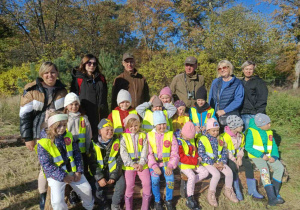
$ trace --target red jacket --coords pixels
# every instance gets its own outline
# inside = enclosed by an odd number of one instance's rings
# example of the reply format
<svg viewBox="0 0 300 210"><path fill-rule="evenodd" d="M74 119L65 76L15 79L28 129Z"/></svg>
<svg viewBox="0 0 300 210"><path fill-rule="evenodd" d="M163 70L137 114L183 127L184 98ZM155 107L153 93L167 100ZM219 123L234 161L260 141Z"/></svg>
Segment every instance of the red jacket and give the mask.
<svg viewBox="0 0 300 210"><path fill-rule="evenodd" d="M181 144L179 147L179 152L180 160L178 160L182 163L192 165L197 165L198 163L198 157L199 157L198 155L197 148L196 148L191 145L189 147L189 155L191 156L187 156L184 152L184 150ZM195 157L192 157L193 151L194 150L196 150L195 155Z"/></svg>
<svg viewBox="0 0 300 210"><path fill-rule="evenodd" d="M124 129L124 125L123 120L129 115L129 111L131 111L135 109L133 108L129 108L128 110L124 111L119 108L121 107L117 107L113 110L118 110L120 115L122 126ZM109 121L110 119L113 124L112 114L111 112L108 117Z"/></svg>

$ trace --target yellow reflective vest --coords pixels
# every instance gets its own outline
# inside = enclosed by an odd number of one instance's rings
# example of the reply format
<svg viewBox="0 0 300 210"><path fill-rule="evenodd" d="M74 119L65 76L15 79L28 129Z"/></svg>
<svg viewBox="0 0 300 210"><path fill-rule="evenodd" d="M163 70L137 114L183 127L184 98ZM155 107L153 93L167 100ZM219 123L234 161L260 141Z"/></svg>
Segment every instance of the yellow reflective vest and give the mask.
<svg viewBox="0 0 300 210"><path fill-rule="evenodd" d="M164 133L163 146L162 154L162 158L163 164L165 168L168 166L168 163L170 159L170 155L172 144L173 136L173 132L171 131L167 131L169 132ZM155 157L156 161L158 161L157 147L156 144L155 132L152 132L152 131L148 133L148 140L149 142Z"/></svg>
<svg viewBox="0 0 300 210"><path fill-rule="evenodd" d="M206 136L202 135L200 138L200 140L202 143L204 145L206 154L212 159L218 158L219 160L222 156L221 154L222 152L223 146L220 145L220 143L218 143L218 157L214 157L216 156L214 155L212 147L209 140ZM202 161L202 164L203 166L210 165Z"/></svg>
<svg viewBox="0 0 300 210"><path fill-rule="evenodd" d="M122 133L123 133L123 129L121 120L119 110L113 110L112 113L112 117L114 129L114 134L119 135ZM129 111L129 114L137 114L137 111L136 110L133 110Z"/></svg>
<svg viewBox="0 0 300 210"><path fill-rule="evenodd" d="M273 134L272 130L267 130L266 132L268 137L267 146L267 152L265 151L262 139L259 133L256 129L250 128L249 129L251 130L253 137L253 148L265 154L269 157L271 156L272 149L273 143ZM248 152L249 159L250 158L258 158L256 157Z"/></svg>
<svg viewBox="0 0 300 210"><path fill-rule="evenodd" d="M116 163L117 158L116 157L119 151L120 146L120 142L119 139L115 139L112 145L108 160L108 164L109 172L111 173L115 170L117 166L117 161ZM93 144L96 154L98 165L101 169L103 169L105 165L104 164L103 157L101 152L101 148L93 141Z"/></svg>
<svg viewBox="0 0 300 210"><path fill-rule="evenodd" d="M142 130L147 131L145 132L150 132L154 128L153 117L153 112L151 110L147 109L145 113L145 114L142 124ZM168 115L166 110L163 110L163 112L166 117L167 125L167 129L170 131L171 128L169 118L168 120Z"/></svg>
<svg viewBox="0 0 300 210"><path fill-rule="evenodd" d="M235 149L230 135L229 134L225 132L226 133L221 134L220 137L224 141L226 142L228 151L233 154L234 157L237 157L237 153L245 146L245 137L243 133L242 136L242 140L241 144L238 149Z"/></svg>
<svg viewBox="0 0 300 210"><path fill-rule="evenodd" d="M184 152L186 156L190 156L189 153L189 147L185 140L181 139L178 139L178 141L181 141L181 144L183 148ZM178 167L181 169L194 169L200 165L191 165L182 163L179 161ZM197 147L195 145L195 140L193 139L191 139L190 142L195 149L194 149L192 157L196 157L195 156L197 150Z"/></svg>
<svg viewBox="0 0 300 210"><path fill-rule="evenodd" d="M134 147L130 133L123 133L122 135L124 139L126 144L126 148L129 155L134 162L137 162L139 161L141 157L141 153L144 145L143 144L144 139L146 138L146 134L141 132L138 137L138 146L137 150L138 154L138 157L135 157L135 152ZM135 170L134 168L129 166L124 166L123 164L122 169L125 170ZM143 169L147 169L148 167L148 165L146 163L143 167ZM136 161L135 160L136 158Z"/></svg>
<svg viewBox="0 0 300 210"><path fill-rule="evenodd" d="M39 144L52 156L54 164L58 167L61 167L66 173L70 173L67 170L66 165L61 155L61 154L55 144L50 141L52 140L45 138L38 140L38 144ZM69 157L72 172L76 172L77 170L74 159L73 154L73 147L72 145L73 141L73 137L71 133L70 132L66 132L64 138L66 149L68 159Z"/></svg>
<svg viewBox="0 0 300 210"><path fill-rule="evenodd" d="M200 125L199 119L197 113L197 109L195 107L191 107L192 118L192 122L195 124L197 125L195 126L204 126L204 125ZM207 119L212 118L214 111L213 107L212 109L211 107L207 112L206 117L204 123L206 123ZM200 123L202 124L202 122Z"/></svg>

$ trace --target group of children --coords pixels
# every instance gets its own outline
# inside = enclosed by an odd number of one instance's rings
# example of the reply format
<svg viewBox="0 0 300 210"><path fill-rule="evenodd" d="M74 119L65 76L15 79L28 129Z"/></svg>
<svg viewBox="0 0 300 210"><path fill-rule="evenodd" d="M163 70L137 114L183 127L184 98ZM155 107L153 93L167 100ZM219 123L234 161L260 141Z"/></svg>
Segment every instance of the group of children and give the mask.
<svg viewBox="0 0 300 210"><path fill-rule="evenodd" d="M87 117L80 112L80 102L77 94L69 93L65 98L65 113L56 112L51 114L48 120L47 136L39 141L37 148L39 159L51 190L51 202L53 209L68 209L64 199L64 191L66 184L69 184L82 200L82 204L85 209L93 209L94 199L102 209L120 209L120 203L124 197L126 210L133 210L133 197L136 174L140 178L142 185L142 210L148 210L153 193L154 197L154 207L158 210L163 209L163 205L160 192L160 176L164 175L166 186L165 205L167 209L175 209L172 202L174 186L174 175L173 170L178 166L182 173L186 175L188 179L186 186L187 199L186 204L189 209L201 209L194 198L195 184L204 179L210 174L211 179L207 197L208 203L214 207L218 206L215 194L220 177L220 172L225 175L225 186L224 195L231 201L236 203L244 199L239 186L238 172L241 165L245 167L248 189L248 193L256 198L264 198L257 191L250 158L259 169L263 184L267 193L269 206L283 203L284 201L279 194L283 172L283 167L279 159L278 150L270 126L270 118L264 114L258 114L250 121L250 127L246 132L246 136L242 133L243 127L243 122L239 116L232 115L227 118L227 125L224 129L225 133L219 134L220 126L216 119L214 111L207 102L207 93L204 87L199 88L196 94L196 103L189 111L189 116L185 114L185 104L180 100L173 102L171 88L165 87L161 91L159 96L153 96L149 102L145 102L134 109L131 108L131 97L128 91L124 90L120 91L117 98L118 107L114 109L107 119L102 119L98 126L98 136L91 136L91 129ZM111 205L107 204L106 191L108 185L115 185ZM272 182L271 180L268 165L272 167L274 171Z"/></svg>

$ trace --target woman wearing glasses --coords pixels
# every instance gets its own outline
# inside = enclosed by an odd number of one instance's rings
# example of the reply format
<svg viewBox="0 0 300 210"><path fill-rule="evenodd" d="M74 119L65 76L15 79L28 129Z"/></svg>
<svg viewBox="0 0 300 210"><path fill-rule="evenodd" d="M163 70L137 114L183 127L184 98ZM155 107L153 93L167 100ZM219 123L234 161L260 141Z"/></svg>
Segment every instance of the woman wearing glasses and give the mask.
<svg viewBox="0 0 300 210"><path fill-rule="evenodd" d="M245 91L245 98L242 107L241 112L241 116L244 122L244 129L245 131L248 127L250 119L253 118L256 114L261 113L265 114L266 112L267 101L268 95L268 91L267 87L265 83L259 76L255 75L254 74L256 66L254 62L250 61L247 61L242 64L242 69L244 76L244 77L242 81Z"/></svg>
<svg viewBox="0 0 300 210"><path fill-rule="evenodd" d="M83 57L79 66L72 70L72 76L71 91L78 95L83 109L86 113L85 114L87 115L91 125L93 136L98 134L97 126L100 121L100 119L108 117L107 91L107 85L106 80L104 76L100 71L102 67L101 66L98 60L93 54L88 54Z"/></svg>
<svg viewBox="0 0 300 210"><path fill-rule="evenodd" d="M209 103L212 108L214 108L222 129L226 124L226 120L227 116L232 115L239 115L239 109L243 103L244 95L244 89L241 81L233 75L233 65L227 60L223 60L218 63L217 72L217 79L213 80L209 94Z"/></svg>

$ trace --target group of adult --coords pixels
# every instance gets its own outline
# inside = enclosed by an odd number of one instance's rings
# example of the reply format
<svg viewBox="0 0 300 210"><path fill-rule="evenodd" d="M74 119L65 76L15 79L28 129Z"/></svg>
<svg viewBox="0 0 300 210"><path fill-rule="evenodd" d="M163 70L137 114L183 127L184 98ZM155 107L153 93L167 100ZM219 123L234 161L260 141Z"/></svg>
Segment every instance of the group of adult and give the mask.
<svg viewBox="0 0 300 210"><path fill-rule="evenodd" d="M226 126L226 117L233 114L241 116L247 129L250 119L258 113L265 113L267 104L268 90L263 80L256 75L254 75L256 66L252 61L246 61L242 66L242 70L245 77L241 80L234 76L234 67L228 60L221 60L217 66L217 78L212 82L209 94L209 103L211 107L215 109L216 114L221 125ZM55 64L51 62L46 62L41 65L39 72L39 77L33 82L26 85L21 99L20 118L20 131L28 149L33 150L35 144L35 140L39 138L42 124L46 121L50 111L61 110L63 106L64 97L67 93L66 86L58 80L59 72ZM82 59L80 65L72 70L72 81L70 91L79 95L82 111L84 111L90 121L93 135L97 135L97 126L100 120L107 117L109 113L107 99L108 91L106 79L101 72L102 68L97 57L91 54L87 54ZM117 106L116 100L118 92L122 89L128 90L132 98L132 102L131 106L134 108L150 99L149 88L145 78L138 71L135 67L135 59L133 55L129 53L125 53L121 61L125 71L115 78L112 90L111 111ZM184 101L188 109L195 104L195 92L206 83L203 76L197 73L198 63L195 57L190 56L186 58L184 65L184 72L174 77L170 85L174 97Z"/></svg>

